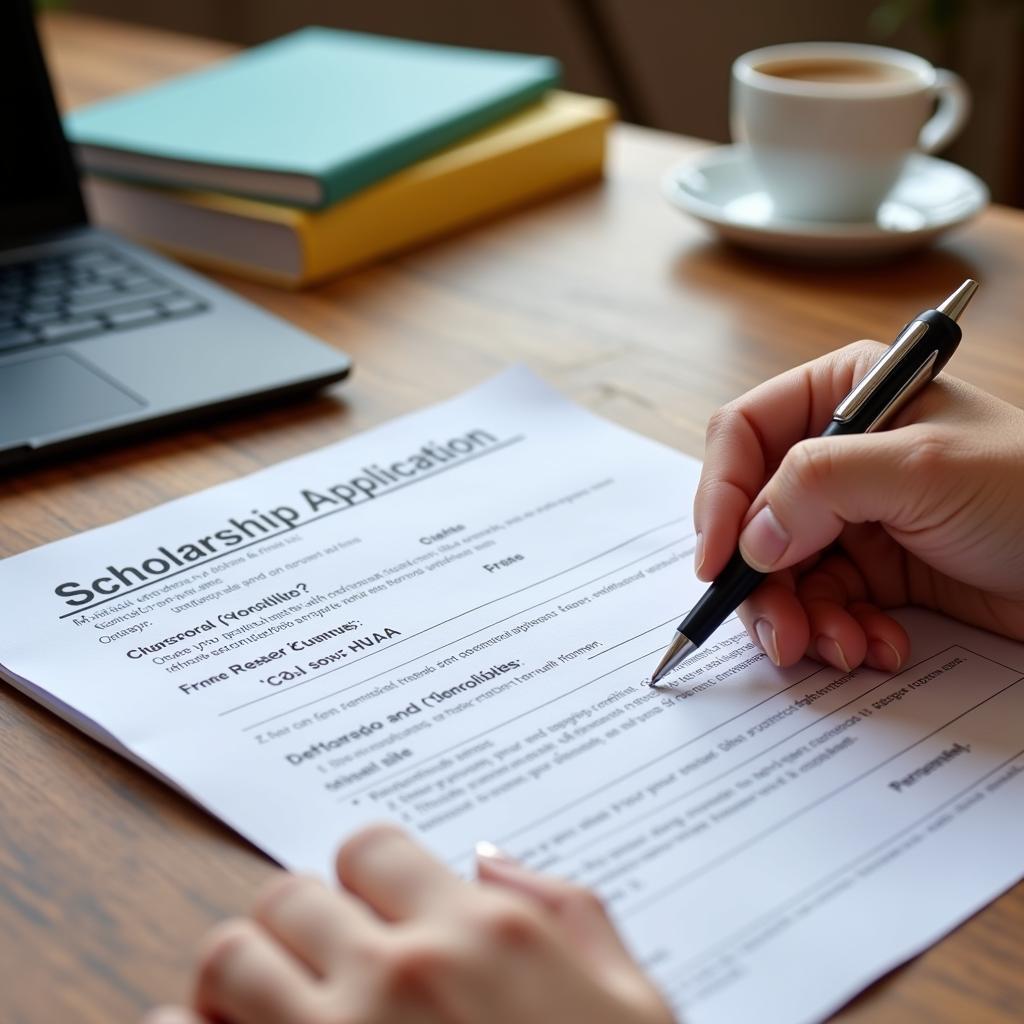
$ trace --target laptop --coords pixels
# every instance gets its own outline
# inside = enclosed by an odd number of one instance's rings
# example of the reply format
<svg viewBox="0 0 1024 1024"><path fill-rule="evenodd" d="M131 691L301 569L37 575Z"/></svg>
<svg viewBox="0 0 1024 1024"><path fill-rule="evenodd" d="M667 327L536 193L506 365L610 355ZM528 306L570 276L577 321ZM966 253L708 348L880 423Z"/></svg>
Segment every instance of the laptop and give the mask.
<svg viewBox="0 0 1024 1024"><path fill-rule="evenodd" d="M0 469L102 440L177 422L194 422L198 415L310 391L347 376L350 358L176 264L88 223L69 144L64 138L35 29L31 0L4 0L0 5L0 244Z"/></svg>

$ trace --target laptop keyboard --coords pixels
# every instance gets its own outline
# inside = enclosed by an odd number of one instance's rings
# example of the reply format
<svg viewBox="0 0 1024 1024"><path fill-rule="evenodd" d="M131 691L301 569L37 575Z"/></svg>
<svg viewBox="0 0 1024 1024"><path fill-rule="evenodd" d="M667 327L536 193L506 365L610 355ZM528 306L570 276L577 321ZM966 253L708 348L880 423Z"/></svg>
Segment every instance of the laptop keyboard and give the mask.
<svg viewBox="0 0 1024 1024"><path fill-rule="evenodd" d="M127 329L207 311L208 303L112 248L96 247L45 256L29 262L0 265L0 354L25 347L84 339L112 331Z"/></svg>

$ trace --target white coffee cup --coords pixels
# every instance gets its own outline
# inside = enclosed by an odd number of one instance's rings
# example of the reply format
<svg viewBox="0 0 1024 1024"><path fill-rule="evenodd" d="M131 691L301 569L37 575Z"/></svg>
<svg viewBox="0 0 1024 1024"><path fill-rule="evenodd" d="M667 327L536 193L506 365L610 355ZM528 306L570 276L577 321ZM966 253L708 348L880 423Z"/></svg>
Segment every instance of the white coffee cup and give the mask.
<svg viewBox="0 0 1024 1024"><path fill-rule="evenodd" d="M757 49L737 58L732 67L731 121L734 140L748 144L753 163L773 204L776 217L788 219L853 222L873 221L880 205L901 174L907 157L914 151L933 152L942 148L959 132L969 115L970 99L966 85L954 72L939 70L918 56L891 48L845 43L796 43Z"/></svg>

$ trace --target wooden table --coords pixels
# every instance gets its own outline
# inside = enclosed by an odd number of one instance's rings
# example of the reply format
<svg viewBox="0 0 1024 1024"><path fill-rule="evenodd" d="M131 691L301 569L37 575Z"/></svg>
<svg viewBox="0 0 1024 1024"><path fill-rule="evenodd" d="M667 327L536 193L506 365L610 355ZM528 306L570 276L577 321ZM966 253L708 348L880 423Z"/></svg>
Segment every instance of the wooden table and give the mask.
<svg viewBox="0 0 1024 1024"><path fill-rule="evenodd" d="M293 294L225 278L225 284L353 355L355 377L313 401L101 452L0 482L0 554L7 555L105 523L336 440L463 390L513 362L524 362L567 394L610 419L700 456L705 422L713 408L768 376L856 337L891 338L909 314L932 303L969 274L984 283L968 314L968 340L957 356L957 373L1017 403L1024 403L1020 326L1024 305L1024 214L996 208L932 252L897 265L845 272L787 268L742 257L719 247L659 198L659 174L699 143L623 125L613 133L608 181L310 292ZM265 858L185 800L5 687L0 693L0 1016L9 1023L129 1022L152 1002L182 995L197 938L214 920L242 910L272 867ZM908 966L876 985L839 1016L844 1023L1020 1021L1024 1006L1024 888L1022 884ZM207 63L230 52L228 46L66 14L46 17L42 29L62 105L72 106Z"/></svg>

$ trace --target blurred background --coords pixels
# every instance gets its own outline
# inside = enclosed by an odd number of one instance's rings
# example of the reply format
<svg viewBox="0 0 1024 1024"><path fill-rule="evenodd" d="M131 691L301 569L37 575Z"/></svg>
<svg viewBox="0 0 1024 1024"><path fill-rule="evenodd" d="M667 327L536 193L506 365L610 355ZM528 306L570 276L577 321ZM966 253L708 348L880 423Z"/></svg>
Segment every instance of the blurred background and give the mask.
<svg viewBox="0 0 1024 1024"><path fill-rule="evenodd" d="M879 43L908 49L961 74L971 87L976 107L965 131L944 156L973 170L987 182L996 201L1024 207L1024 0L789 0L771 3L756 0L516 0L506 4L491 0L143 0L51 0L41 6L67 8L249 45L311 23L430 41L550 54L562 60L567 88L615 99L624 120L721 142L727 141L729 69L733 57L755 47L796 40L835 40Z"/></svg>

